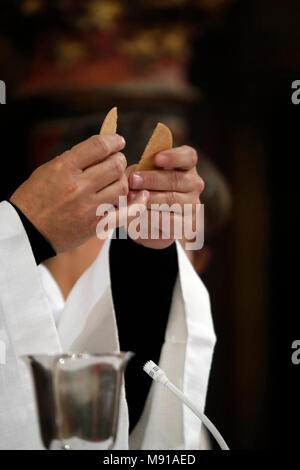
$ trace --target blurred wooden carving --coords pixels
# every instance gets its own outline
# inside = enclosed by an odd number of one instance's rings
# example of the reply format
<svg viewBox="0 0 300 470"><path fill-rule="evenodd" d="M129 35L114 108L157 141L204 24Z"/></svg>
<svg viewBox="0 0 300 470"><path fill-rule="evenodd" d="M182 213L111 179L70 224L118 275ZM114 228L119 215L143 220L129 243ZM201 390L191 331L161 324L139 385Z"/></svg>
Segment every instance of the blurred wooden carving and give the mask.
<svg viewBox="0 0 300 470"><path fill-rule="evenodd" d="M190 56L190 42L194 33L211 26L232 0L150 0L126 2L119 0L22 0L17 3L4 0L0 22L0 42L9 38L12 48L9 59L5 65L8 75L10 67L16 68L17 61L22 69L20 77L16 76L14 82L19 83L18 92L24 94L47 92L47 90L96 88L110 86L114 83L134 83L139 80L165 84L173 81L169 77L176 75L176 82L185 82L184 71ZM26 65L26 80L23 79L24 61Z"/></svg>

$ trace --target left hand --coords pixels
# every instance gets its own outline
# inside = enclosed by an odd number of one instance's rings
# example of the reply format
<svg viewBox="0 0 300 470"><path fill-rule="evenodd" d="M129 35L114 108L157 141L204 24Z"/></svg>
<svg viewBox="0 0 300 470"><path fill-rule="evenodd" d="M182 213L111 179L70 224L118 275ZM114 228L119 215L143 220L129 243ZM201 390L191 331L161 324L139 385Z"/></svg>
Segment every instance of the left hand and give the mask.
<svg viewBox="0 0 300 470"><path fill-rule="evenodd" d="M140 244L152 248L160 249L165 248L173 243L174 239L174 234L170 233L170 238L166 239L162 237L162 232L160 228L158 239L151 239L151 225L150 208L151 204L161 204L165 203L171 206L174 204L179 204L183 211L184 204L193 204L193 213L192 218L194 219L195 213L200 204L200 195L204 188L204 182L197 172L196 166L197 162L197 152L191 147L185 145L180 147L174 148L158 153L155 157L155 164L158 169L147 171L139 171L135 172L136 165L129 167L127 171L129 186L128 202L132 203L135 198L136 192L142 189L148 190L150 194L147 204L148 214L148 239L144 239L140 238L134 241ZM170 217L174 217L173 212ZM193 219L192 225L195 224Z"/></svg>

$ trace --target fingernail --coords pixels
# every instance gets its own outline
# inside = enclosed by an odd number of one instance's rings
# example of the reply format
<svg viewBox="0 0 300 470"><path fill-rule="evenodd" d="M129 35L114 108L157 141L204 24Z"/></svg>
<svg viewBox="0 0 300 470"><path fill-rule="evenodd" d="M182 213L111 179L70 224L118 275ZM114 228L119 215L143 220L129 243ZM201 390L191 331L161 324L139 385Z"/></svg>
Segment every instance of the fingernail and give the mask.
<svg viewBox="0 0 300 470"><path fill-rule="evenodd" d="M126 143L125 138L123 136L119 136L121 137L122 144L125 145Z"/></svg>
<svg viewBox="0 0 300 470"><path fill-rule="evenodd" d="M143 178L138 174L137 173L133 173L131 176L131 186L135 188L139 188L142 187L143 182Z"/></svg>
<svg viewBox="0 0 300 470"><path fill-rule="evenodd" d="M165 166L168 162L169 159L167 155L163 154L159 154L158 156L157 154L156 161L157 165Z"/></svg>
<svg viewBox="0 0 300 470"><path fill-rule="evenodd" d="M136 198L136 193L131 191L130 191L127 197L128 198L128 202L129 204L133 202Z"/></svg>

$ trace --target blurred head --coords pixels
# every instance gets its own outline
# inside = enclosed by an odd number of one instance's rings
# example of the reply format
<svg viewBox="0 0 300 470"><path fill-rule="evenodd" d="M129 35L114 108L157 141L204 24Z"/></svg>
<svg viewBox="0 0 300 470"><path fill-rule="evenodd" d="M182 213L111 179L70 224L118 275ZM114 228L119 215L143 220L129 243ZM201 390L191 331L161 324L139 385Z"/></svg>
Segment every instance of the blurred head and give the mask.
<svg viewBox="0 0 300 470"><path fill-rule="evenodd" d="M225 226L231 211L231 193L227 182L222 174L212 162L202 153L198 151L198 160L197 169L205 184L205 188L201 196L201 203L204 204L205 232L205 242L203 248L199 250L191 251L187 252L187 254L193 264L196 271L200 274L204 272L210 263L212 252L210 245L210 240L219 234Z"/></svg>

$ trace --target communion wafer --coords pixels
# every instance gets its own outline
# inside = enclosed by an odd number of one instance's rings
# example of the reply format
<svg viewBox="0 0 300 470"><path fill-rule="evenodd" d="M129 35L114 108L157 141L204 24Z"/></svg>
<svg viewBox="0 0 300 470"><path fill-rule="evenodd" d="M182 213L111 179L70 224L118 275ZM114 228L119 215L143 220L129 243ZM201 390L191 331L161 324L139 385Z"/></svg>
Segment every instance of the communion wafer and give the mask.
<svg viewBox="0 0 300 470"><path fill-rule="evenodd" d="M154 130L154 131L147 144L140 160L136 168L137 171L153 170L155 167L154 158L156 154L162 151L172 148L173 143L173 139L172 134L169 128L165 125L159 122Z"/></svg>
<svg viewBox="0 0 300 470"><path fill-rule="evenodd" d="M117 107L113 107L107 114L102 124L100 131L100 135L109 134L115 134L117 130L117 120L118 116L117 111Z"/></svg>

